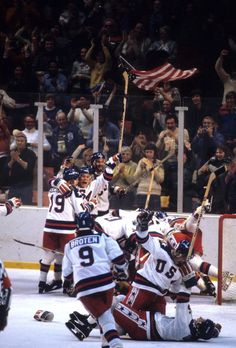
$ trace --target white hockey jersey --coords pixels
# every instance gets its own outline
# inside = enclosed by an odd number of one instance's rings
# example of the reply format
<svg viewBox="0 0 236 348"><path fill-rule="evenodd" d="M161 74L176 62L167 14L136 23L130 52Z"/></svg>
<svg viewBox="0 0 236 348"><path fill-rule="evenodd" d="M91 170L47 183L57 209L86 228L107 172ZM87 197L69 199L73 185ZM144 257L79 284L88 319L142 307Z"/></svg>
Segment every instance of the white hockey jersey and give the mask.
<svg viewBox="0 0 236 348"><path fill-rule="evenodd" d="M75 214L85 211L83 204L85 200L76 190L72 191L70 197L65 197L61 194L57 188L51 188L48 193L49 201L49 205L45 225L44 232L47 232L69 234L75 233L76 229Z"/></svg>
<svg viewBox="0 0 236 348"><path fill-rule="evenodd" d="M138 288L153 292L161 296L165 295L170 288L170 286L173 292L177 292L181 291L182 285L182 276L177 265L176 266L174 262L171 257L169 249L166 243L162 241L158 238L152 237L147 233L149 232L143 233L143 232L138 234L138 240L142 245L150 254L144 265L142 269L138 270L134 280L133 285Z"/></svg>
<svg viewBox="0 0 236 348"><path fill-rule="evenodd" d="M4 205L0 205L0 216L6 216L7 214L7 207Z"/></svg>
<svg viewBox="0 0 236 348"><path fill-rule="evenodd" d="M154 316L156 329L163 340L174 341L180 341L191 334L189 326L190 322L192 319L192 313L189 306L188 302L184 303L176 303L176 310L175 317L169 317L157 312Z"/></svg>
<svg viewBox="0 0 236 348"><path fill-rule="evenodd" d="M66 244L62 268L63 276L68 278L73 272L74 282L78 292L77 298L79 298L83 296L107 290L114 287L114 284L111 269L112 263L119 265L120 268L125 267L126 264L124 256L117 242L110 237L103 233L99 233L94 231L91 231L86 234L80 235Z"/></svg>

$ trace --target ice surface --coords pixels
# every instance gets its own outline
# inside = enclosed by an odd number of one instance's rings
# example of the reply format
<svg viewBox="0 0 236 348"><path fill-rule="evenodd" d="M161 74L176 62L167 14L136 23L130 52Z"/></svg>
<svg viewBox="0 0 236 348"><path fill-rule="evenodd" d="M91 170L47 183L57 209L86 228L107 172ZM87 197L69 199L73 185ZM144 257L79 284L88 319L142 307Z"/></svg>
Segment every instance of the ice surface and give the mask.
<svg viewBox="0 0 236 348"><path fill-rule="evenodd" d="M61 289L47 294L37 294L37 288L39 271L29 270L8 269L8 273L12 281L14 290L7 328L2 332L0 332L0 348L90 348L101 347L98 329L93 330L90 337L81 342L66 328L64 324L69 318L69 313L76 310L86 313L81 303L75 299L62 294ZM202 341L192 343L174 342L150 342L132 341L125 337L122 337L124 347L132 348L143 347L141 348L162 347L183 347L187 348L196 347L236 347L236 304L225 304L221 306L216 305L211 297L207 297L193 296L191 301L194 317L202 316L207 317L219 323L223 326L221 334L219 338L208 341ZM47 310L54 313L54 320L51 322L39 322L33 319L34 313L40 309ZM174 303L168 303L167 308L168 315L174 314Z"/></svg>

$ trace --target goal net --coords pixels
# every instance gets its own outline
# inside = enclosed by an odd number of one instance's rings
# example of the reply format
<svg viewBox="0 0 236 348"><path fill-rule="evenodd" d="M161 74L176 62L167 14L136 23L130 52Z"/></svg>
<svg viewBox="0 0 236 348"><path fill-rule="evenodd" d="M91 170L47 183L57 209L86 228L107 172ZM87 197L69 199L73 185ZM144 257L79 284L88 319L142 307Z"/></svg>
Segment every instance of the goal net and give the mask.
<svg viewBox="0 0 236 348"><path fill-rule="evenodd" d="M217 303L220 304L225 301L236 301L236 277L233 275L236 274L236 264L235 260L236 252L236 214L225 214L219 217L218 243L218 276L217 299Z"/></svg>

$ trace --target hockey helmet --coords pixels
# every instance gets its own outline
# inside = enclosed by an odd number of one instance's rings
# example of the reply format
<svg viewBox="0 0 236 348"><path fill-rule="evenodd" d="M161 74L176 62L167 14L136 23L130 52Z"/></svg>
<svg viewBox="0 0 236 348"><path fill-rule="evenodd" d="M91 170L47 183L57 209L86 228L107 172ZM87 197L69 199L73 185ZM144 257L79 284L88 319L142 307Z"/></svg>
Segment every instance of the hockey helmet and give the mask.
<svg viewBox="0 0 236 348"><path fill-rule="evenodd" d="M65 168L63 172L63 178L65 181L74 180L78 178L79 176L79 172L74 168Z"/></svg>
<svg viewBox="0 0 236 348"><path fill-rule="evenodd" d="M79 175L87 174L91 174L91 168L87 166L83 166L85 167L81 167L79 170Z"/></svg>
<svg viewBox="0 0 236 348"><path fill-rule="evenodd" d="M96 152L92 154L91 159L91 165L94 165L94 162L99 159L104 159L105 161L105 157L103 153L101 152Z"/></svg>
<svg viewBox="0 0 236 348"><path fill-rule="evenodd" d="M76 223L78 232L87 231L91 230L94 226L94 220L90 213L86 212L82 212L77 215L76 216Z"/></svg>

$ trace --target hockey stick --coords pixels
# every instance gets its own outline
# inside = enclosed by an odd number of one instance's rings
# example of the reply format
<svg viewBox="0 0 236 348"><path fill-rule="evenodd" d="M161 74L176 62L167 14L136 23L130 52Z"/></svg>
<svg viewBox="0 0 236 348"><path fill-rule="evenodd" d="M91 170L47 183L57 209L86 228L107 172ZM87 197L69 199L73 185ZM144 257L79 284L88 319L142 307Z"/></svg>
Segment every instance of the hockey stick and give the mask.
<svg viewBox="0 0 236 348"><path fill-rule="evenodd" d="M121 123L120 137L118 149L118 152L122 152L121 151L123 140L124 133L125 119L127 105L127 101L128 85L128 73L125 71L124 70L123 75L125 83L124 93L123 104L122 125Z"/></svg>
<svg viewBox="0 0 236 348"><path fill-rule="evenodd" d="M149 184L149 186L146 199L145 206L144 208L147 209L149 205L150 198L153 184L154 178L154 173L155 175L154 169L153 167L153 170L151 172L151 176Z"/></svg>
<svg viewBox="0 0 236 348"><path fill-rule="evenodd" d="M34 247L38 248L45 251L49 251L63 255L65 254L59 251L55 250L54 250L47 248L31 243L22 241L17 239L12 239L16 242L20 244L21 244Z"/></svg>
<svg viewBox="0 0 236 348"><path fill-rule="evenodd" d="M147 209L149 205L150 198L153 184L154 178L154 173L155 175L154 169L158 168L159 167L167 160L173 155L173 152L170 151L168 155L162 160L157 164L153 166L153 167L148 170L151 171L151 177L150 179L148 191L145 205L145 209Z"/></svg>
<svg viewBox="0 0 236 348"><path fill-rule="evenodd" d="M193 233L193 234L190 246L188 251L187 260L189 260L190 259L192 255L193 249L198 232L201 219L204 211L204 207L207 200L212 183L218 175L222 174L226 171L226 167L225 166L221 166L215 171L210 174L205 191L203 199L197 221L195 229Z"/></svg>

